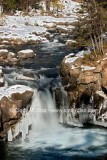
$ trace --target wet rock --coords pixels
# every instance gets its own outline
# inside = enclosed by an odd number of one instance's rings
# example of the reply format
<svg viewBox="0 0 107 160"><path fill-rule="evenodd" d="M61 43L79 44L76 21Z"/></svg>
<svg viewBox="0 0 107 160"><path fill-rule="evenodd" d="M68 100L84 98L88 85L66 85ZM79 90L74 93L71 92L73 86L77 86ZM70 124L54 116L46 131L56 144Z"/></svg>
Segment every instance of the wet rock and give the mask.
<svg viewBox="0 0 107 160"><path fill-rule="evenodd" d="M41 77L33 72L25 72L22 74L26 77L37 79L39 79Z"/></svg>

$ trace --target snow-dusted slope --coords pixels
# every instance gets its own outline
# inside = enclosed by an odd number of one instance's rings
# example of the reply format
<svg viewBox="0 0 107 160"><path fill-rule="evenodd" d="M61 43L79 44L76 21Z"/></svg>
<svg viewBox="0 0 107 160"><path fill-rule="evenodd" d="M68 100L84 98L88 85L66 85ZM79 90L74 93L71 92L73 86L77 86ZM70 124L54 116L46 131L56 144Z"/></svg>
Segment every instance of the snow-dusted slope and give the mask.
<svg viewBox="0 0 107 160"><path fill-rule="evenodd" d="M47 30L47 27L45 26L50 26L49 22L50 24L54 23L56 26L58 23L59 22L63 22L63 23L67 22L71 22L75 21L76 17L75 16L74 10L79 6L78 3L71 0L61 0L64 7L63 11L62 9L61 17L63 18L57 18L50 16L37 16L37 14L35 11L34 15L26 16L20 15L22 14L11 16L5 16L3 22L4 22L3 26L1 23L0 26L0 40L4 40L11 41L11 43L15 43L17 44L29 42L33 42L32 41L37 43L42 41L43 42L47 42L47 40L44 36ZM46 6L44 5L43 5L44 7Z"/></svg>
<svg viewBox="0 0 107 160"><path fill-rule="evenodd" d="M75 10L78 8L79 5L80 4L71 0L61 0L64 6L64 7L63 11L62 11L64 15L69 15L67 14L72 15L73 15Z"/></svg>

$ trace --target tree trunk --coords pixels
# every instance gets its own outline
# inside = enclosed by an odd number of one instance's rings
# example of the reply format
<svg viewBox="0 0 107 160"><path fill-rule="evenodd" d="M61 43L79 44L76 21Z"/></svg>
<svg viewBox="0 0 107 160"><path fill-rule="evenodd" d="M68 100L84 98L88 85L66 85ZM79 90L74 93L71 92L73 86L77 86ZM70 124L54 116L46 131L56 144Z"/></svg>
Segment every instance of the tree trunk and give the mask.
<svg viewBox="0 0 107 160"><path fill-rule="evenodd" d="M48 14L49 16L50 12L50 0L46 0L46 11Z"/></svg>

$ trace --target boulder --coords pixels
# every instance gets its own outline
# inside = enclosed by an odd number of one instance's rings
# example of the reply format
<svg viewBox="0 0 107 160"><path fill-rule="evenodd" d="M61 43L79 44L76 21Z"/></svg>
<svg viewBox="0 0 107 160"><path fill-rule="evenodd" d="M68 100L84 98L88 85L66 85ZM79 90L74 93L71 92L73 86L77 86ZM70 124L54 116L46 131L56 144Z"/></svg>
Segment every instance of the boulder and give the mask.
<svg viewBox="0 0 107 160"><path fill-rule="evenodd" d="M57 26L57 30L61 33L69 33L69 31L66 27L62 26Z"/></svg>
<svg viewBox="0 0 107 160"><path fill-rule="evenodd" d="M18 52L18 57L21 59L33 58L35 55L34 51L30 49L25 49L27 50L22 50Z"/></svg>
<svg viewBox="0 0 107 160"><path fill-rule="evenodd" d="M24 93L20 93L16 92L18 93L14 93L11 95L11 99L14 101L15 101L19 100L22 101L22 107L26 107L27 105L28 103L29 105L32 95L33 97L33 92L31 91L25 91Z"/></svg>
<svg viewBox="0 0 107 160"><path fill-rule="evenodd" d="M9 52L7 59L8 60L8 64L12 65L16 65L18 61L18 59L16 58L14 53L13 52Z"/></svg>
<svg viewBox="0 0 107 160"><path fill-rule="evenodd" d="M22 102L20 101L13 101L7 97L3 97L0 102L0 106L2 115L2 123L8 122L11 118L12 119L17 116L18 110L19 109L22 107Z"/></svg>
<svg viewBox="0 0 107 160"><path fill-rule="evenodd" d="M4 134L7 135L8 130L11 126L12 125L13 125L18 122L22 115L23 107L25 108L26 106L26 109L28 105L29 105L33 95L33 90L30 88L26 86L20 85L17 85L7 88L6 87L0 88L0 120L1 118L0 125L0 136L4 137Z"/></svg>
<svg viewBox="0 0 107 160"><path fill-rule="evenodd" d="M23 75L24 76L29 78L38 79L41 77L37 74L34 74L36 73L29 71L31 72L24 72Z"/></svg>
<svg viewBox="0 0 107 160"><path fill-rule="evenodd" d="M8 53L9 53L7 49L0 49L0 58L6 59L8 55Z"/></svg>
<svg viewBox="0 0 107 160"><path fill-rule="evenodd" d="M52 23L46 23L46 28L50 29L51 28L55 28L56 26L56 24Z"/></svg>
<svg viewBox="0 0 107 160"><path fill-rule="evenodd" d="M66 45L68 48L73 47L71 46L77 43L77 42L73 40L67 40Z"/></svg>

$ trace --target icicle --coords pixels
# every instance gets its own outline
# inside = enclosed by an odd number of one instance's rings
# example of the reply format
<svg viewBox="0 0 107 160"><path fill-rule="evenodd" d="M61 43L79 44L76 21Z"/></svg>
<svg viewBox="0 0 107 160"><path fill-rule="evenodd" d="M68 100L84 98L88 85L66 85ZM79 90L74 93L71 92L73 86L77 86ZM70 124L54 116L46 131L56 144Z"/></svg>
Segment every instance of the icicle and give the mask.
<svg viewBox="0 0 107 160"><path fill-rule="evenodd" d="M8 131L8 140L10 143L13 139L11 127Z"/></svg>

